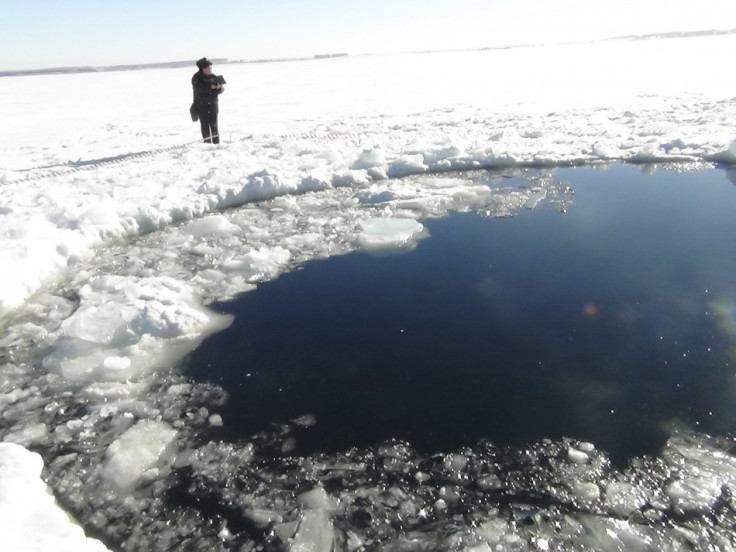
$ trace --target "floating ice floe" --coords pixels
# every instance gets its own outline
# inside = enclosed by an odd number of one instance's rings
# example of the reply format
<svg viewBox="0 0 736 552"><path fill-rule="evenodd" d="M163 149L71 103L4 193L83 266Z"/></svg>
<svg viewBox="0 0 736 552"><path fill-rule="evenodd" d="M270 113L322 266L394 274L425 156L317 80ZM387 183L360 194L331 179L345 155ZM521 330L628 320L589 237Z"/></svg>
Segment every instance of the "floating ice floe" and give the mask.
<svg viewBox="0 0 736 552"><path fill-rule="evenodd" d="M74 313L62 323L58 331L48 335L46 339L53 349L43 360L43 367L50 372L60 374L68 381L82 384L103 381L125 381L167 363L171 363L198 345L204 337L229 325L231 319L208 311L201 306L198 299L187 285L167 277L154 277L141 279L110 275L91 279L79 292L80 302Z"/></svg>
<svg viewBox="0 0 736 552"><path fill-rule="evenodd" d="M419 238L424 228L422 224L415 220L395 218L396 219L373 219L363 223L363 229L358 236L358 242L363 249L372 250L405 247L409 245L413 241Z"/></svg>

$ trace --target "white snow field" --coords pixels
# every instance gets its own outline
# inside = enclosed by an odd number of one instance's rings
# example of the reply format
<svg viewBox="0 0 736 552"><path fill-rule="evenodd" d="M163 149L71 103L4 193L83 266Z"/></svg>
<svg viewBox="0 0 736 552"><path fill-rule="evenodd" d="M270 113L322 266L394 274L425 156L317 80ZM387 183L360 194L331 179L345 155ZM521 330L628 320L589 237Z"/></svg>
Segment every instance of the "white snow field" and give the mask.
<svg viewBox="0 0 736 552"><path fill-rule="evenodd" d="M20 445L9 443L0 443L0 530L2 534L3 550L35 552L42 550L60 552L75 550L82 552L100 552L109 550L98 541L85 537L83 529L71 521L68 517L56 504L53 496L40 478L43 462L39 455L28 451Z"/></svg>
<svg viewBox="0 0 736 552"><path fill-rule="evenodd" d="M686 162L691 169L736 161L736 74L727 68L736 34L688 38L612 41L574 45L219 66L229 83L220 101L221 145L202 144L188 114L192 68L0 78L0 100L6 132L0 138L0 438L0 529L0 550L104 550L64 517L44 488L47 482L62 505L113 550L465 550L734 550L736 463L731 441L674 433L660 457L638 459L619 472L593 444L568 440L505 451L484 443L452 453L422 458L403 443L301 459L271 455L309 420L299 419L241 445L200 441L203 429L229 423L211 410L227 398L216 386L190 383L174 369L178 360L231 320L208 309L211 301L228 299L305 262L362 249L409 247L427 235L421 220L459 210L504 217L545 203L564 210L575 200L570 188L554 179L554 167L583 164ZM500 169L482 176L467 172L483 168ZM46 461L41 481L38 455ZM519 187L498 184L513 179Z"/></svg>

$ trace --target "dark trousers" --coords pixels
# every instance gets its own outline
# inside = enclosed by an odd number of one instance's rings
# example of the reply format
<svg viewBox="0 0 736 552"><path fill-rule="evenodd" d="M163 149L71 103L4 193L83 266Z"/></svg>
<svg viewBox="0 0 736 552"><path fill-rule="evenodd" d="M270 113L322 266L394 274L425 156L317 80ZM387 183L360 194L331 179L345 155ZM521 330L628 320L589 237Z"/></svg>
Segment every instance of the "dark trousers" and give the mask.
<svg viewBox="0 0 736 552"><path fill-rule="evenodd" d="M217 104L209 104L204 106L198 107L198 112L202 135L205 142L210 143L219 144L218 116L219 108Z"/></svg>

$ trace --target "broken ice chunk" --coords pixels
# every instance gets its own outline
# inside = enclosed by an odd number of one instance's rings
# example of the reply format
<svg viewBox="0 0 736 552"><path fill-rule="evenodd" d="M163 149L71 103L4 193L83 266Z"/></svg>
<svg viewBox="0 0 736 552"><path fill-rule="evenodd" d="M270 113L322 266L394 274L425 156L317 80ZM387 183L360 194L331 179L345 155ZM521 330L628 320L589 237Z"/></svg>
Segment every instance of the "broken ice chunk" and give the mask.
<svg viewBox="0 0 736 552"><path fill-rule="evenodd" d="M127 430L109 446L106 452L106 459L102 471L102 476L109 484L122 490L133 488L138 485L144 474L166 458L169 453L177 432L167 424L163 422L148 420L142 420Z"/></svg>
<svg viewBox="0 0 736 552"><path fill-rule="evenodd" d="M332 523L329 518L329 514L324 510L309 510L303 513L299 528L290 548L291 552L332 552L334 537L334 532Z"/></svg>
<svg viewBox="0 0 736 552"><path fill-rule="evenodd" d="M546 198L547 193L545 189L540 189L536 190L533 190L533 194L528 198L524 205L525 208L533 210Z"/></svg>
<svg viewBox="0 0 736 552"><path fill-rule="evenodd" d="M589 456L584 452L571 447L568 450L568 460L576 464L586 464L589 460Z"/></svg>
<svg viewBox="0 0 736 552"><path fill-rule="evenodd" d="M127 370L131 366L131 362L130 358L126 357L114 356L107 356L103 362L103 366L108 369L117 370Z"/></svg>
<svg viewBox="0 0 736 552"><path fill-rule="evenodd" d="M333 525L329 513L337 508L337 499L331 496L321 487L316 487L310 491L302 494L297 498L307 509L302 515L298 530L292 543L291 552L331 552L333 547L334 535Z"/></svg>
<svg viewBox="0 0 736 552"><path fill-rule="evenodd" d="M40 444L45 442L48 437L48 428L46 424L41 422L30 423L7 434L3 440L5 442L16 443L20 445L27 446L34 444Z"/></svg>
<svg viewBox="0 0 736 552"><path fill-rule="evenodd" d="M324 488L318 486L311 490L298 496L299 501L309 509L313 510L322 509L329 511L334 511L337 507L337 499L329 495Z"/></svg>
<svg viewBox="0 0 736 552"><path fill-rule="evenodd" d="M605 492L605 503L608 508L617 515L623 517L629 516L632 513L645 505L646 501L646 497L642 490L626 482L620 482L616 481L608 485Z"/></svg>
<svg viewBox="0 0 736 552"><path fill-rule="evenodd" d="M423 225L414 219L398 218L379 218L365 221L362 225L363 229L358 238L358 242L361 247L367 250L389 249L405 246L419 239L424 229Z"/></svg>
<svg viewBox="0 0 736 552"><path fill-rule="evenodd" d="M224 215L216 214L193 221L184 227L184 232L198 238L215 234L231 233L237 231L238 227L230 222Z"/></svg>

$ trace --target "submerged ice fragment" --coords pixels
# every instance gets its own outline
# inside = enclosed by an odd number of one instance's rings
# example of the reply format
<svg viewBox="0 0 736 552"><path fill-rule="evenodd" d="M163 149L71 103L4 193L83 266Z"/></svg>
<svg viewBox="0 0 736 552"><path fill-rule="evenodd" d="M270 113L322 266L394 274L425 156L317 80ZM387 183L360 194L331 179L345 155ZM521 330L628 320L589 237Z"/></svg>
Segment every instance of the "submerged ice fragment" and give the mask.
<svg viewBox="0 0 736 552"><path fill-rule="evenodd" d="M121 490L131 489L137 486L149 470L156 470L157 466L167 460L172 451L172 445L178 433L166 423L149 420L142 420L130 428L111 444L108 448L105 455L105 462L102 469L102 477L107 483Z"/></svg>
<svg viewBox="0 0 736 552"><path fill-rule="evenodd" d="M297 532L290 548L290 552L332 552L334 539L333 526L329 518L329 514L324 510L309 510L303 513Z"/></svg>
<svg viewBox="0 0 736 552"><path fill-rule="evenodd" d="M299 502L305 506L305 510L302 514L297 531L290 548L291 552L333 552L334 530L330 515L337 507L337 500L329 495L323 487L315 487L314 489L299 496Z"/></svg>

